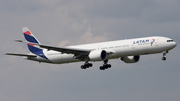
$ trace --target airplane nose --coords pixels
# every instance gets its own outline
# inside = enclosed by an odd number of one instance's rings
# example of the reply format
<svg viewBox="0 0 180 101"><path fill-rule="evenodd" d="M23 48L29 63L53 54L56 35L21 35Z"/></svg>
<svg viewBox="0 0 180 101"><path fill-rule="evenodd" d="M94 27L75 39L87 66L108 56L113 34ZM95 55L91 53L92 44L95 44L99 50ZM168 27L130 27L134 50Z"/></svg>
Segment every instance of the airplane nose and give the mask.
<svg viewBox="0 0 180 101"><path fill-rule="evenodd" d="M176 42L172 40L171 40L166 41L170 44L168 45L170 50L171 49L172 49L176 47L177 46Z"/></svg>
<svg viewBox="0 0 180 101"><path fill-rule="evenodd" d="M174 43L174 47L178 46L177 45L175 41Z"/></svg>
<svg viewBox="0 0 180 101"><path fill-rule="evenodd" d="M176 42L174 42L171 44L172 48L175 48L177 46Z"/></svg>

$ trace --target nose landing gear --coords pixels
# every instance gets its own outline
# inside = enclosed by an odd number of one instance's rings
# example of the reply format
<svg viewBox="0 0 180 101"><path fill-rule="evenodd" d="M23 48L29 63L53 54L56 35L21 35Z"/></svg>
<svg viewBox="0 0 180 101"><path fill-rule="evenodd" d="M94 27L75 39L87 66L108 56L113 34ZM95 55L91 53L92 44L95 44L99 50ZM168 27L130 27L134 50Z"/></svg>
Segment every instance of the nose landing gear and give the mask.
<svg viewBox="0 0 180 101"><path fill-rule="evenodd" d="M166 59L166 57L165 57L167 53L170 53L167 51L163 53L163 55L162 60L165 61Z"/></svg>
<svg viewBox="0 0 180 101"><path fill-rule="evenodd" d="M167 57L162 57L162 61L163 59L165 62L166 58Z"/></svg>

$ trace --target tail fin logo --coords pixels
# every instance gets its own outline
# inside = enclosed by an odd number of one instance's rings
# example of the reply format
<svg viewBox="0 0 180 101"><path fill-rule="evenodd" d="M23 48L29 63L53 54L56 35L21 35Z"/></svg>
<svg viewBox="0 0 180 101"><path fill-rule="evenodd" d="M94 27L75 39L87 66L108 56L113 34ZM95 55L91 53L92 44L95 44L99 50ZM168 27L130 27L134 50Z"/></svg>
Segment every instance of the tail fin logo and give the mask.
<svg viewBox="0 0 180 101"><path fill-rule="evenodd" d="M38 43L39 44L40 43L30 31L27 27L23 27L22 29L25 39L29 42L34 43Z"/></svg>

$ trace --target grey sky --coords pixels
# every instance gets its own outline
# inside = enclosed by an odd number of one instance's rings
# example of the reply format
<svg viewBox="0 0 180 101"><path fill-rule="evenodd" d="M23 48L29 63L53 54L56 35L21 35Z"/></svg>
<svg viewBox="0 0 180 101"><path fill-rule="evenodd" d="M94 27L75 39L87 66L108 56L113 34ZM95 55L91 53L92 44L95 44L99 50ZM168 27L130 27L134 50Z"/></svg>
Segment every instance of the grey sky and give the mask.
<svg viewBox="0 0 180 101"><path fill-rule="evenodd" d="M71 45L95 42L115 40L148 36L165 36L174 39L179 46L180 42L179 40L180 36L180 1L178 0L98 0L0 0L0 40L1 44L0 55L0 100L3 101L70 101L130 101L180 101L180 81L179 54L180 48L178 46L167 54L167 61L161 61L162 54L142 56L139 62L134 64L126 64L119 60L109 60L113 67L110 69L103 71L98 70L102 62L94 63L94 67L81 71L80 66L84 62L78 63L58 65L40 63L24 60L20 57L5 56L4 53L8 52L21 53L27 53L29 52L25 44L15 42L12 40L20 39L24 39L21 28L25 26L29 28L34 35L38 38L41 43L59 46Z"/></svg>

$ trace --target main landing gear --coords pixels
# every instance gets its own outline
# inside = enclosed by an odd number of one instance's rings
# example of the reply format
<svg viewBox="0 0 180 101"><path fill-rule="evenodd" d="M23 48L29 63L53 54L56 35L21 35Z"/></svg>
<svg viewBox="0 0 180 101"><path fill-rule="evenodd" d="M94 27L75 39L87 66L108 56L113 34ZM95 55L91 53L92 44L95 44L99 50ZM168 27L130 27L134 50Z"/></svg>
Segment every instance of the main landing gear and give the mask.
<svg viewBox="0 0 180 101"><path fill-rule="evenodd" d="M81 65L81 69L85 69L93 66L93 64L92 63L88 63L88 60L87 63L86 61L84 65Z"/></svg>
<svg viewBox="0 0 180 101"><path fill-rule="evenodd" d="M165 57L168 52L169 51L164 52L163 55L162 60L165 61L166 59L166 57Z"/></svg>
<svg viewBox="0 0 180 101"><path fill-rule="evenodd" d="M104 70L110 68L111 68L111 64L107 64L108 62L107 58L105 61L104 59L104 63L102 67L101 65L99 69L101 70Z"/></svg>
<svg viewBox="0 0 180 101"><path fill-rule="evenodd" d="M107 64L108 62L108 60L104 60L103 62L104 62L103 66L99 66L101 67L98 69L103 70L110 68L111 68L111 64ZM86 61L84 65L81 65L81 69L85 69L93 66L93 64L92 63L88 63L88 61Z"/></svg>

